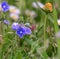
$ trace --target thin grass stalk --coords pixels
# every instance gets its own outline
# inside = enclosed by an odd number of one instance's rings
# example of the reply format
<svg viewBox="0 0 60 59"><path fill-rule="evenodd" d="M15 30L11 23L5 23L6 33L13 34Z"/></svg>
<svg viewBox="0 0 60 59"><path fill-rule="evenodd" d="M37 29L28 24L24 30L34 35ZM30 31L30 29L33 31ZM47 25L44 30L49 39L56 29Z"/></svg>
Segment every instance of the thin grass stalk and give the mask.
<svg viewBox="0 0 60 59"><path fill-rule="evenodd" d="M54 25L55 31L55 35L59 30L59 29L57 21L57 13L55 7L53 13L53 15ZM58 53L57 58L60 59L60 39L56 38L58 47Z"/></svg>
<svg viewBox="0 0 60 59"><path fill-rule="evenodd" d="M47 19L47 15L45 15L44 24L44 43L45 45L46 35L46 25Z"/></svg>

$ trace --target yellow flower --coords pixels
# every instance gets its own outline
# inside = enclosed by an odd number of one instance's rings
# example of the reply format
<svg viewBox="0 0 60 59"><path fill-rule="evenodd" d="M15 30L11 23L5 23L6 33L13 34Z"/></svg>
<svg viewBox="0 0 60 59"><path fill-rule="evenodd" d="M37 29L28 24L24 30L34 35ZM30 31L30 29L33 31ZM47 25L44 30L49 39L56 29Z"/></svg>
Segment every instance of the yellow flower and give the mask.
<svg viewBox="0 0 60 59"><path fill-rule="evenodd" d="M52 4L51 3L47 3L45 4L43 9L48 10L51 12L52 12Z"/></svg>

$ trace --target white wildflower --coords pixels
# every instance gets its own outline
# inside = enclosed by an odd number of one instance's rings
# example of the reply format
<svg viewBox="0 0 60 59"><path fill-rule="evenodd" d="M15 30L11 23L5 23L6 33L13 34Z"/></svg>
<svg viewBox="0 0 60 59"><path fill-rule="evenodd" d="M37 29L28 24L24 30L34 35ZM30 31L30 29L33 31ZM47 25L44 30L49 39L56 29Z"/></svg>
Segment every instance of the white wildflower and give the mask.
<svg viewBox="0 0 60 59"><path fill-rule="evenodd" d="M26 10L25 13L27 16L33 17L33 18L37 16L37 15L34 11L28 10Z"/></svg>
<svg viewBox="0 0 60 59"><path fill-rule="evenodd" d="M34 3L33 1L32 5L34 8L38 8L38 7L35 1Z"/></svg>
<svg viewBox="0 0 60 59"><path fill-rule="evenodd" d="M60 19L57 20L58 24L59 26L60 24Z"/></svg>
<svg viewBox="0 0 60 59"><path fill-rule="evenodd" d="M10 16L14 21L15 19L15 21L19 19L19 16L17 14L11 13Z"/></svg>
<svg viewBox="0 0 60 59"><path fill-rule="evenodd" d="M20 14L20 10L18 9L14 6L10 6L9 9L10 13Z"/></svg>
<svg viewBox="0 0 60 59"><path fill-rule="evenodd" d="M38 15L33 11L30 12L31 17L36 17Z"/></svg>
<svg viewBox="0 0 60 59"><path fill-rule="evenodd" d="M37 2L38 6L41 8L45 7L44 6L41 2Z"/></svg>

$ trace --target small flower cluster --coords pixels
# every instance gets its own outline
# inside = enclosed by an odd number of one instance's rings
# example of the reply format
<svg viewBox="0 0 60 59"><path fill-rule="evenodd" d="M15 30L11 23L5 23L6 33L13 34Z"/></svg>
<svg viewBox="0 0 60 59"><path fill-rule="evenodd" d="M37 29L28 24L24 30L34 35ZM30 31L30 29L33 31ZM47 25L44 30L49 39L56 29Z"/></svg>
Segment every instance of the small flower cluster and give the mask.
<svg viewBox="0 0 60 59"><path fill-rule="evenodd" d="M9 5L6 1L3 1L0 5L0 12L9 12L11 18L16 21L17 20L19 19L20 10L18 9L14 6ZM21 38L23 38L24 35L28 35L32 33L31 29L29 27L25 26L27 24L23 25L25 24L21 25L23 24L18 24L17 22L13 22L12 27L13 30L15 30L17 35ZM3 22L8 25L9 24L11 23L7 20L5 18Z"/></svg>
<svg viewBox="0 0 60 59"><path fill-rule="evenodd" d="M0 12L5 12L9 11L10 12L10 16L14 21L15 19L15 21L19 19L20 10L18 9L14 6L10 5L5 1L3 1L0 5Z"/></svg>
<svg viewBox="0 0 60 59"><path fill-rule="evenodd" d="M10 6L9 9L10 13L10 17L14 20L15 20L15 21L19 19L20 10L18 9L14 6Z"/></svg>
<svg viewBox="0 0 60 59"><path fill-rule="evenodd" d="M24 35L28 35L32 33L31 29L28 27L27 27L23 24L19 24L15 22L12 24L12 29L15 30L17 35L21 38L23 38Z"/></svg>

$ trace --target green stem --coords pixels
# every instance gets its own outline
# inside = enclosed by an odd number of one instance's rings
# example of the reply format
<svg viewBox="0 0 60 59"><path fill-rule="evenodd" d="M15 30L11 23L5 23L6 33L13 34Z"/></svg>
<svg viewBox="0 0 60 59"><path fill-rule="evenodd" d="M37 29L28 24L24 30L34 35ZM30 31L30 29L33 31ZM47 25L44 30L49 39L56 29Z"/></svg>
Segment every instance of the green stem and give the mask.
<svg viewBox="0 0 60 59"><path fill-rule="evenodd" d="M45 16L44 27L44 43L45 45L46 35L46 25L47 19L47 15Z"/></svg>
<svg viewBox="0 0 60 59"><path fill-rule="evenodd" d="M59 31L59 29L57 21L57 12L55 8L54 7L53 16L54 22L55 34ZM57 58L60 59L60 37L59 39L57 38L56 37L57 41L58 49L58 54Z"/></svg>
<svg viewBox="0 0 60 59"><path fill-rule="evenodd" d="M4 34L3 33L3 28L2 30L3 25L2 27L2 22L0 20L0 35Z"/></svg>

